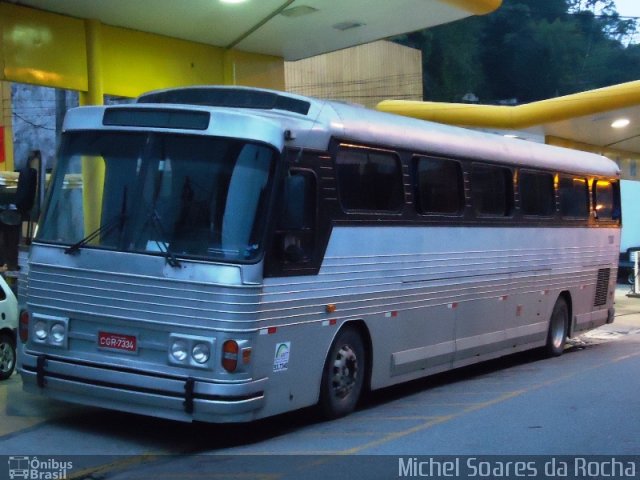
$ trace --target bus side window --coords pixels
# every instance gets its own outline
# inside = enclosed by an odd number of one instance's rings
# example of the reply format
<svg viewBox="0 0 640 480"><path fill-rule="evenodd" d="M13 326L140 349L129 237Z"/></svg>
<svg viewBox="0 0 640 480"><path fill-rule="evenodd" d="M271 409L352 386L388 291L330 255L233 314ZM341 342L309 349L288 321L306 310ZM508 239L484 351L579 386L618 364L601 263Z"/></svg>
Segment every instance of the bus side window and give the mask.
<svg viewBox="0 0 640 480"><path fill-rule="evenodd" d="M277 238L282 258L286 263L302 263L310 261L315 247L317 200L316 175L310 170L291 170L284 183L283 200L282 209L277 230Z"/></svg>
<svg viewBox="0 0 640 480"><path fill-rule="evenodd" d="M598 180L594 182L594 201L596 217L601 220L619 220L621 217L618 184L607 180Z"/></svg>
<svg viewBox="0 0 640 480"><path fill-rule="evenodd" d="M458 215L464 209L464 188L462 170L460 163L456 161L430 157L415 157L414 162L414 173L416 185L416 208L420 214Z"/></svg>
<svg viewBox="0 0 640 480"><path fill-rule="evenodd" d="M404 187L402 179L402 166L396 153L365 148L340 146L335 160L339 197L344 211L392 212L396 213L401 210L404 204Z"/></svg>
<svg viewBox="0 0 640 480"><path fill-rule="evenodd" d="M491 165L479 164L473 164L472 168L471 179L472 201L475 213L480 216L488 216L505 217L512 215L513 203L513 191L512 174L510 169Z"/></svg>
<svg viewBox="0 0 640 480"><path fill-rule="evenodd" d="M563 218L586 219L589 215L589 206L588 183L586 179L566 176L560 176L558 188L559 194L561 214Z"/></svg>
<svg viewBox="0 0 640 480"><path fill-rule="evenodd" d="M524 215L531 216L551 216L555 211L554 184L553 176L549 173L526 171L521 171L519 184L520 194L520 207Z"/></svg>

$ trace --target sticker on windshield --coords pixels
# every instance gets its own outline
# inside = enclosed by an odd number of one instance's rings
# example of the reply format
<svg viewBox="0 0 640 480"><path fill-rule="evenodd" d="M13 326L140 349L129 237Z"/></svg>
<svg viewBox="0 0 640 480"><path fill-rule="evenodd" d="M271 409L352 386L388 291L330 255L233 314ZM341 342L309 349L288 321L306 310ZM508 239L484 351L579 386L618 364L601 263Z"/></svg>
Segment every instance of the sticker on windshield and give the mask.
<svg viewBox="0 0 640 480"><path fill-rule="evenodd" d="M289 359L290 351L290 342L284 342L276 344L274 361L273 368L274 372L286 371L288 368Z"/></svg>

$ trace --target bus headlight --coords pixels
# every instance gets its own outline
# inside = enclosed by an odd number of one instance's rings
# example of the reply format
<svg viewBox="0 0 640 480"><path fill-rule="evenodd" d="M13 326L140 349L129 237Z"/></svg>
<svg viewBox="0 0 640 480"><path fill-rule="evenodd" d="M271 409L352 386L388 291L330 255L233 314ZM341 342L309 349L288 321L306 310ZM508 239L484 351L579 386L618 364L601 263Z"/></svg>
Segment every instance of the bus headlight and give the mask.
<svg viewBox="0 0 640 480"><path fill-rule="evenodd" d="M184 362L187 357L188 353L188 347L186 342L182 340L175 340L172 344L170 350L171 355L175 361L180 363Z"/></svg>
<svg viewBox="0 0 640 480"><path fill-rule="evenodd" d="M57 344L61 344L64 342L66 335L66 329L64 324L60 323L54 323L50 330L51 336L51 342Z"/></svg>
<svg viewBox="0 0 640 480"><path fill-rule="evenodd" d="M65 317L60 317L34 313L32 316L33 323L32 332L33 333L32 342L58 348L67 348L68 340L68 329L69 319ZM28 315L25 311L25 325L28 321ZM21 315L21 323L23 317Z"/></svg>
<svg viewBox="0 0 640 480"><path fill-rule="evenodd" d="M34 324L34 328L33 332L36 340L42 343L46 342L48 335L47 326L46 322L42 321L38 321Z"/></svg>
<svg viewBox="0 0 640 480"><path fill-rule="evenodd" d="M199 364L204 364L209 360L210 356L210 349L208 344L202 343L197 343L193 348L191 354L194 361Z"/></svg>
<svg viewBox="0 0 640 480"><path fill-rule="evenodd" d="M176 365L183 367L192 367L200 369L212 369L212 352L214 351L215 339L190 335L176 334L171 334L169 338L168 347L168 360L169 364Z"/></svg>

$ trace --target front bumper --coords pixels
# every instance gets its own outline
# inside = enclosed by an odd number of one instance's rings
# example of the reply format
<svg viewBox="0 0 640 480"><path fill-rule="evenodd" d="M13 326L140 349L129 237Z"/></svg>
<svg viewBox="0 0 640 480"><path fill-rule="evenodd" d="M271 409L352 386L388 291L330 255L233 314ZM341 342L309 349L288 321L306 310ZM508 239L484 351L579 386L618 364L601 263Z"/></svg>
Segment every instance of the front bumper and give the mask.
<svg viewBox="0 0 640 480"><path fill-rule="evenodd" d="M85 362L69 361L65 359L24 351L20 368L25 390L46 395L59 400L182 421L233 422L251 421L258 418L258 411L263 407L266 378L238 383L217 383L189 377L167 376Z"/></svg>

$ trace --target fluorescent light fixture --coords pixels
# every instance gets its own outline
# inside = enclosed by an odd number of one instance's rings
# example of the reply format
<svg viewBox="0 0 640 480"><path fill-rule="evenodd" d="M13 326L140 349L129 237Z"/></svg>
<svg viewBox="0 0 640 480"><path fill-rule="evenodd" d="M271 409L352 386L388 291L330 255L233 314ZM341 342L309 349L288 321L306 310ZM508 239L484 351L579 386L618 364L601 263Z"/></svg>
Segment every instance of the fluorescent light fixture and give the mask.
<svg viewBox="0 0 640 480"><path fill-rule="evenodd" d="M630 120L626 118L620 118L611 123L611 127L614 128L618 129L627 127L630 123Z"/></svg>
<svg viewBox="0 0 640 480"><path fill-rule="evenodd" d="M316 8L304 5L300 5L295 7L289 8L281 12L281 15L292 18L298 17L319 11Z"/></svg>
<svg viewBox="0 0 640 480"><path fill-rule="evenodd" d="M248 0L220 0L221 3L232 4L237 4L246 2Z"/></svg>
<svg viewBox="0 0 640 480"><path fill-rule="evenodd" d="M332 28L342 31L345 31L350 29L357 28L364 26L365 24L360 22L352 21L346 21L348 22L344 22L333 25Z"/></svg>

